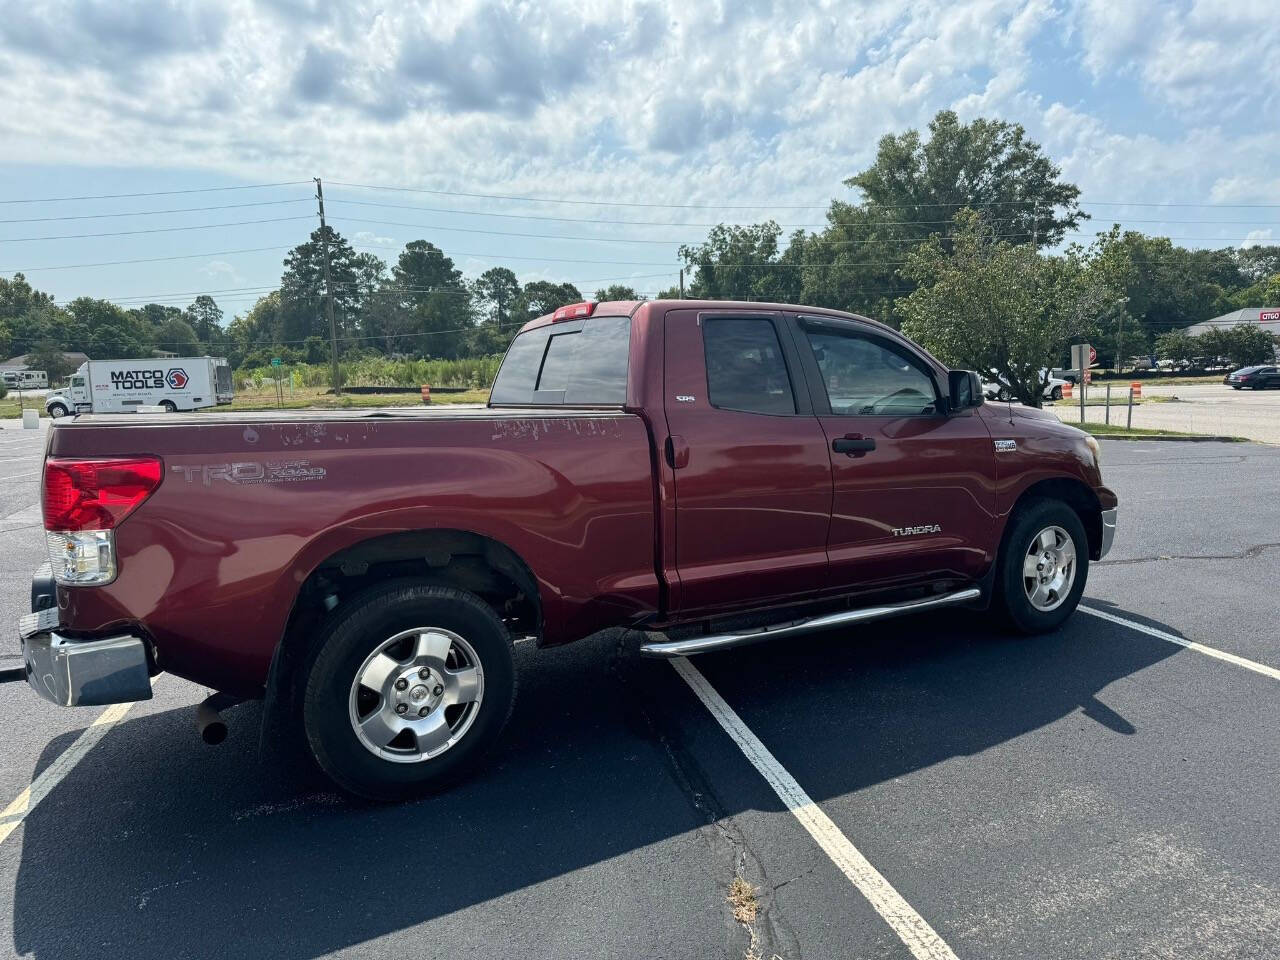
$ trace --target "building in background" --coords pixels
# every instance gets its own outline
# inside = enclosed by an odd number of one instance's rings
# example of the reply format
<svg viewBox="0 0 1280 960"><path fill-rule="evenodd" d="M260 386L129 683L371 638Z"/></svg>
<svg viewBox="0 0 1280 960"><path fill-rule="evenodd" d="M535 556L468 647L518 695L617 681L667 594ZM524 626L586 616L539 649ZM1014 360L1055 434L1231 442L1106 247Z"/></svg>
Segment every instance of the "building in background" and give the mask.
<svg viewBox="0 0 1280 960"><path fill-rule="evenodd" d="M1280 305L1270 307L1252 307L1240 309L1185 328L1184 332L1193 336L1201 334L1213 329L1231 328L1243 324L1256 325L1265 331L1280 336Z"/></svg>

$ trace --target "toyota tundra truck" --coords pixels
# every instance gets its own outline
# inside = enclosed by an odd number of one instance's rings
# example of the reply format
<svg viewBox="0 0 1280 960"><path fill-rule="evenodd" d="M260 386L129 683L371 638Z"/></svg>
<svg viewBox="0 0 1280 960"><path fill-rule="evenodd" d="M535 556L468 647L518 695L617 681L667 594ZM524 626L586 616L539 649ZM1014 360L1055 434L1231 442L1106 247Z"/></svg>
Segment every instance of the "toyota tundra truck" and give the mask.
<svg viewBox="0 0 1280 960"><path fill-rule="evenodd" d="M397 798L453 784L501 734L515 696L514 639L559 646L607 630L626 630L642 656L674 658L837 627L857 643L856 623L940 608L986 609L1023 634L1053 631L1076 610L1091 562L1107 554L1116 529L1117 497L1101 481L1098 442L1038 410L985 402L977 374L951 370L889 326L848 313L778 304L662 300L572 304L524 325L508 349L485 408L177 415L157 419L93 414L58 420L50 429L42 480L49 563L32 582L33 610L19 625L26 680L41 697L68 707L148 699L153 677L166 671L218 691L200 709L207 728L231 702L264 698L264 716L287 717L322 770L346 791L373 798Z"/></svg>

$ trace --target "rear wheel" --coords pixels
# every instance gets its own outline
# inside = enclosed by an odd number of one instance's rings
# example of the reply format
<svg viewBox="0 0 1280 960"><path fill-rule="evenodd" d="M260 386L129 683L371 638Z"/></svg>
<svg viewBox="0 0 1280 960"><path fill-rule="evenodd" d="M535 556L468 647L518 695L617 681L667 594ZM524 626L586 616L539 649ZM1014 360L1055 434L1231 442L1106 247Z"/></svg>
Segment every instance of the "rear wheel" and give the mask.
<svg viewBox="0 0 1280 960"><path fill-rule="evenodd" d="M56 419L66 416L69 411L64 405L55 403L49 406L48 411L51 418Z"/></svg>
<svg viewBox="0 0 1280 960"><path fill-rule="evenodd" d="M371 590L323 623L317 651L306 674L302 711L307 742L321 769L345 790L371 799L394 800L454 785L497 738L511 713L516 688L510 636L494 612L475 595L453 588L402 582Z"/></svg>
<svg viewBox="0 0 1280 960"><path fill-rule="evenodd" d="M1051 399L1055 401L1061 400L1063 396L1062 386L1054 386L1051 393Z"/></svg>
<svg viewBox="0 0 1280 960"><path fill-rule="evenodd" d="M160 405L166 413L175 413L177 409L175 404L171 401L166 399L161 402Z"/></svg>
<svg viewBox="0 0 1280 960"><path fill-rule="evenodd" d="M1002 551L998 580L1001 607L1008 620L1020 632L1031 634L1049 632L1061 625L1075 611L1085 586L1089 563L1087 538L1080 518L1073 508L1061 501L1037 498L1022 505L1012 520Z"/></svg>

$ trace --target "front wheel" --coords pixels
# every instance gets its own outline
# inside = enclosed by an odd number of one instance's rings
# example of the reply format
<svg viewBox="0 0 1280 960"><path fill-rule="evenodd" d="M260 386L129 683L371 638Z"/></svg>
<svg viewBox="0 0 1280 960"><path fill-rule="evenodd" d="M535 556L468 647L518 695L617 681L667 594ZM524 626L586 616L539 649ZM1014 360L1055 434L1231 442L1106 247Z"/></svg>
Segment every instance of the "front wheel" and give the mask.
<svg viewBox="0 0 1280 960"><path fill-rule="evenodd" d="M1050 632L1060 626L1075 610L1085 587L1089 561L1087 538L1079 515L1063 501L1036 498L1021 506L1013 518L1003 546L997 581L1001 605L1008 620L1018 631L1029 634Z"/></svg>
<svg viewBox="0 0 1280 960"><path fill-rule="evenodd" d="M1060 401L1063 397L1063 392L1061 386L1055 386L1051 393L1051 399L1055 401Z"/></svg>
<svg viewBox="0 0 1280 960"><path fill-rule="evenodd" d="M160 405L165 413L174 413L177 411L176 404L169 400L163 400Z"/></svg>
<svg viewBox="0 0 1280 960"><path fill-rule="evenodd" d="M53 404L48 407L48 412L51 418L56 419L66 416L69 412L67 408L60 404Z"/></svg>
<svg viewBox="0 0 1280 960"><path fill-rule="evenodd" d="M402 582L370 590L323 623L317 649L306 676L302 702L303 726L310 749L322 770L343 789L370 799L393 801L453 786L498 737L513 707L516 683L511 641L505 626L489 606L473 594L454 588Z"/></svg>

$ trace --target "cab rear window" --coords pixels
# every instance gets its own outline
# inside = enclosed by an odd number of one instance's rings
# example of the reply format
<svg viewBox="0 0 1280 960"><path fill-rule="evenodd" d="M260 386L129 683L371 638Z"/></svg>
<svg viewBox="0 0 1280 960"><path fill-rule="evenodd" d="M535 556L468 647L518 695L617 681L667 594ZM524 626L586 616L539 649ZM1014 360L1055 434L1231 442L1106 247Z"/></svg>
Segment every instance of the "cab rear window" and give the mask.
<svg viewBox="0 0 1280 960"><path fill-rule="evenodd" d="M630 332L630 318L601 316L578 321L551 324L518 335L509 349L492 388L490 403L503 405L620 405L626 401Z"/></svg>

